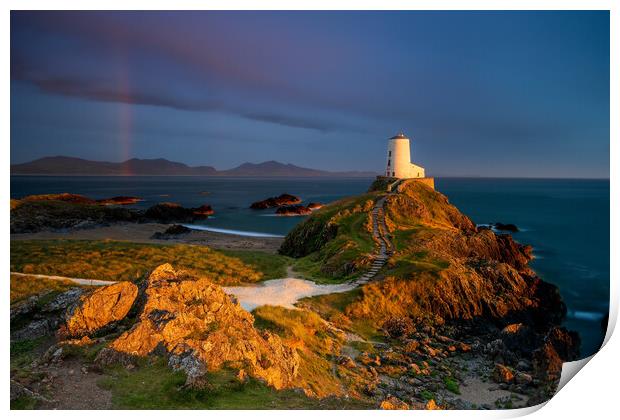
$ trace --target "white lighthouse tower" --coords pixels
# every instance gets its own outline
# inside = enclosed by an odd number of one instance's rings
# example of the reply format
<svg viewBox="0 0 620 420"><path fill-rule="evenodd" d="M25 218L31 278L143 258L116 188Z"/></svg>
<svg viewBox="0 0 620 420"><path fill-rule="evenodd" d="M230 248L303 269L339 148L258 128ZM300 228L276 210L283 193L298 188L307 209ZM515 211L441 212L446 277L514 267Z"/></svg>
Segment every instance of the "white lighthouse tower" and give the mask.
<svg viewBox="0 0 620 420"><path fill-rule="evenodd" d="M425 172L424 168L411 163L410 146L410 140L402 132L388 139L387 158L387 162L385 176L393 178L425 178Z"/></svg>

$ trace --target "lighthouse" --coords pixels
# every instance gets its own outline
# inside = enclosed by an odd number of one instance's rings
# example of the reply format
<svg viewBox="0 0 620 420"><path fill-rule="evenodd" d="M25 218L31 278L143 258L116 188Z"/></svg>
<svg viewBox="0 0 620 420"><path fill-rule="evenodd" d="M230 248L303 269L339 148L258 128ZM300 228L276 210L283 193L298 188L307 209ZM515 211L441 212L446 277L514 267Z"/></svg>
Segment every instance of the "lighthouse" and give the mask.
<svg viewBox="0 0 620 420"><path fill-rule="evenodd" d="M410 144L410 139L402 133L400 133L388 139L387 156L387 162L385 176L393 178L425 178L425 171L423 167L411 163Z"/></svg>

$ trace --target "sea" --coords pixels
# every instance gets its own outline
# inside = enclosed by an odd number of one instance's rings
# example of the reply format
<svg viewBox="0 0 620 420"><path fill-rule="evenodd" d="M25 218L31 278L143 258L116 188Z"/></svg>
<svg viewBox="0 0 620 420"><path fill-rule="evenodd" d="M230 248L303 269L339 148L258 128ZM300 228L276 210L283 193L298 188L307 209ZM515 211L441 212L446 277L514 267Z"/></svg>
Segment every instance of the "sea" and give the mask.
<svg viewBox="0 0 620 420"><path fill-rule="evenodd" d="M608 312L610 292L610 180L553 179L436 178L436 189L447 196L449 200L477 224L487 224L497 222L512 223L518 226L519 232L512 234L516 241L533 246L535 258L530 264L541 278L558 286L568 309L565 327L579 332L582 341L581 356L588 357L599 349L604 337L601 321ZM144 208L159 202L176 202L188 208L210 203L216 214L196 226L208 230L258 236L283 236L305 217L276 217L271 210L256 211L248 209L251 202L286 193L300 196L304 203L315 202L327 203L345 197L365 192L373 180L369 178L228 178L192 177L117 177L11 176L11 198L19 198L27 195L71 192L98 199L121 195L142 197L142 201L134 206Z"/></svg>

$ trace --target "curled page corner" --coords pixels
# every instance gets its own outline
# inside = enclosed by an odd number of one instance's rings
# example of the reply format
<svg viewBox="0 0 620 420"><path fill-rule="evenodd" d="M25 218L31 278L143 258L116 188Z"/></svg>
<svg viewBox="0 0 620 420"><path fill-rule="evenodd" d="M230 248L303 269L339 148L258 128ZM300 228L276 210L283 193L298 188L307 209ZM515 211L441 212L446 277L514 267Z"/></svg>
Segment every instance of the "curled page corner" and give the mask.
<svg viewBox="0 0 620 420"><path fill-rule="evenodd" d="M586 358L570 362L565 362L562 366L562 370L559 383L555 393L556 394L586 365L594 356L595 356L595 354Z"/></svg>
<svg viewBox="0 0 620 420"><path fill-rule="evenodd" d="M606 334L601 346L597 352L588 357L574 361L563 363L562 370L559 383L555 393L556 394L600 351L603 349L609 340L615 328L617 317L617 306L612 304L614 303L613 299L610 306Z"/></svg>

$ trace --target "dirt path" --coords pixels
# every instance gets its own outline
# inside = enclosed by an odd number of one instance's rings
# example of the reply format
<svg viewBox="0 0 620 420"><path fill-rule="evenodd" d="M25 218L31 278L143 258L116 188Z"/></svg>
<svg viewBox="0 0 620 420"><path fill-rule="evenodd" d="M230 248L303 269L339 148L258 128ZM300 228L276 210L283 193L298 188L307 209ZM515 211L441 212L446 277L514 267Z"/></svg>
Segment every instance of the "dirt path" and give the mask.
<svg viewBox="0 0 620 420"><path fill-rule="evenodd" d="M78 360L74 359L68 359L61 362L57 365L49 367L42 371L46 374L46 381L49 386L49 391L52 397L50 402L42 402L39 408L44 409L74 409L81 410L104 409L112 409L112 395L110 391L99 387L98 383L107 376L100 373L90 370Z"/></svg>

